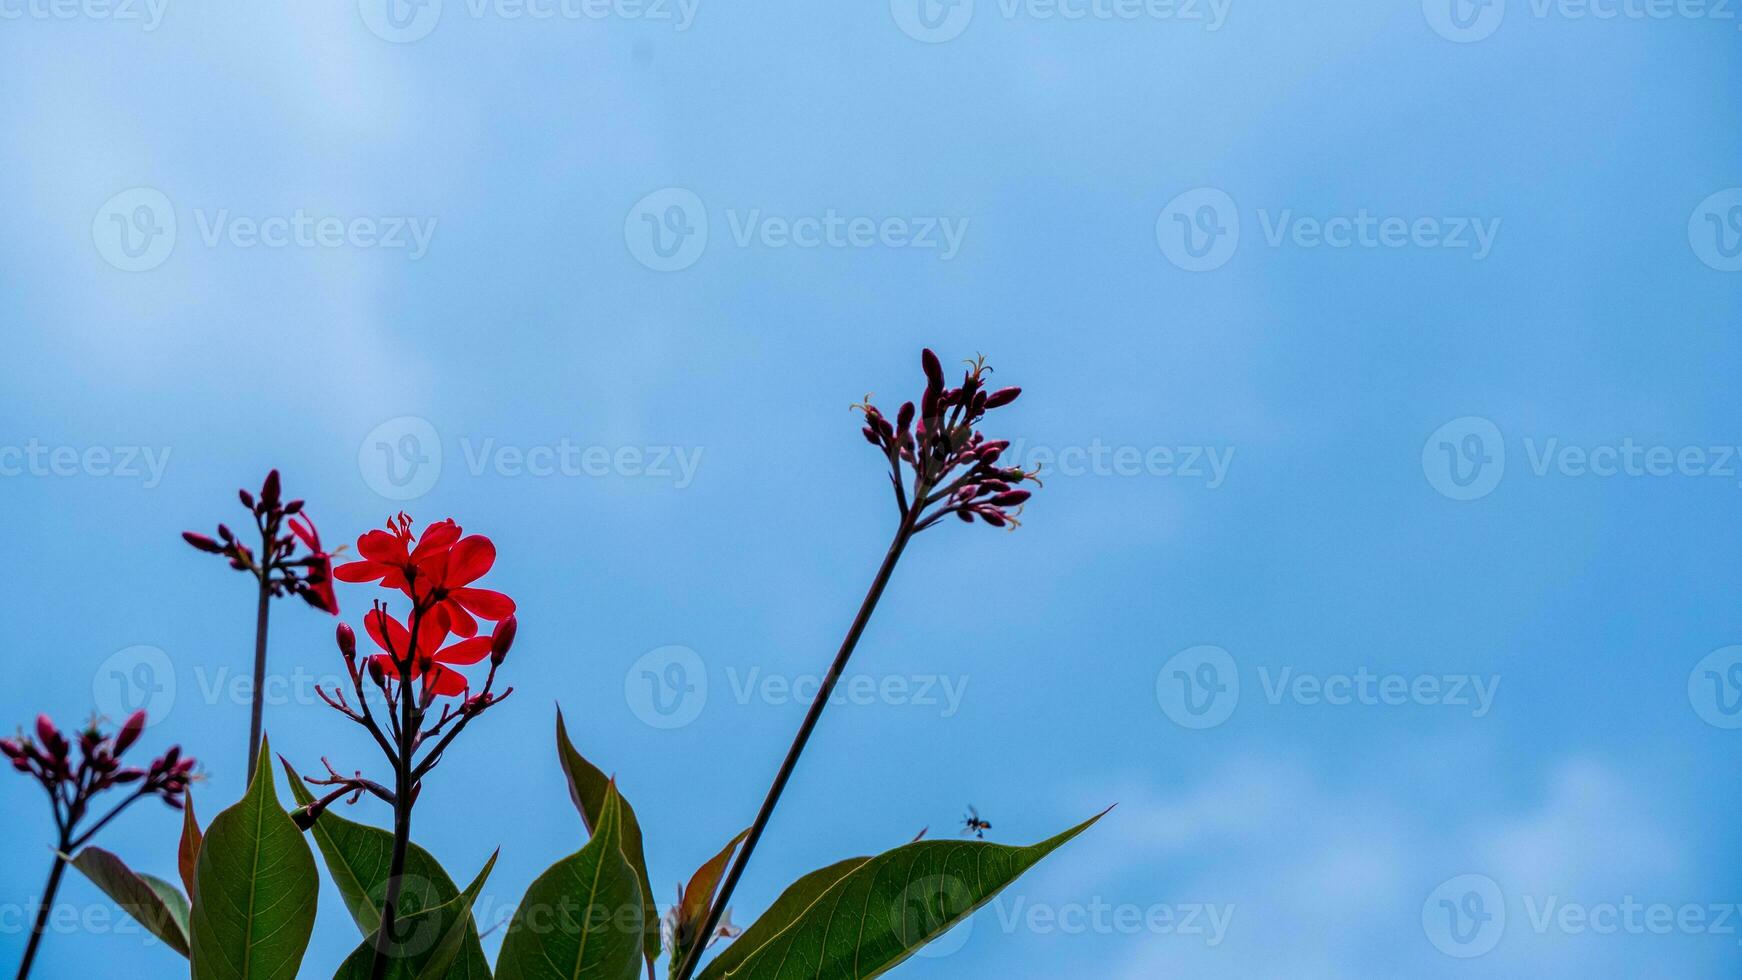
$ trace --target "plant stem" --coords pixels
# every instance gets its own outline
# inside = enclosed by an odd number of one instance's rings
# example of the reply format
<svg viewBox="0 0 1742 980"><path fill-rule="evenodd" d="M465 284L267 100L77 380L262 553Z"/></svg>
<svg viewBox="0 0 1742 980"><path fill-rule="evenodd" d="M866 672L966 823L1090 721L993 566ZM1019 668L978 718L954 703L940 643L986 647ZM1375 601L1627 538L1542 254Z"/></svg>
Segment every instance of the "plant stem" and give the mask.
<svg viewBox="0 0 1742 980"><path fill-rule="evenodd" d="M389 960L389 950L393 942L402 882L408 849L415 780L413 760L417 737L422 721L416 706L412 681L412 667L416 652L416 640L421 624L421 613L415 611L410 621L410 645L399 671L399 703L400 717L396 774L394 845L371 971L371 980L384 980Z"/></svg>
<svg viewBox="0 0 1742 980"><path fill-rule="evenodd" d="M64 834L57 849L41 902L35 918L30 937L17 976L17 980L24 980L29 974L43 937L48 919L66 867L65 853L69 846Z"/></svg>
<svg viewBox="0 0 1742 980"><path fill-rule="evenodd" d="M917 505L907 511L850 628L795 737L748 834L711 906L705 923L680 967L672 976L672 980L690 980L746 866L765 829L802 754L911 536L920 510Z"/></svg>
<svg viewBox="0 0 1742 980"><path fill-rule="evenodd" d="M271 596L270 586L263 575L258 600L250 734L247 771L251 780L256 770L262 735L262 723L269 613Z"/></svg>

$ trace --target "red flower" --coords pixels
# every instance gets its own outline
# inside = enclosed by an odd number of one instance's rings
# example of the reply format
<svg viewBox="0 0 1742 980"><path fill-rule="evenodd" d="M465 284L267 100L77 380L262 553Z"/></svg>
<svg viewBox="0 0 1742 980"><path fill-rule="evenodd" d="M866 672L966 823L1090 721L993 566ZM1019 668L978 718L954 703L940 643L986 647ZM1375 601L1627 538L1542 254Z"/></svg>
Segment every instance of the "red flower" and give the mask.
<svg viewBox="0 0 1742 980"><path fill-rule="evenodd" d="M334 576L345 582L379 582L384 588L399 589L421 607L440 609L445 615L445 626L455 634L469 638L478 635L477 618L500 622L515 612L514 600L502 593L470 585L489 571L495 561L495 546L483 535L462 536L462 529L451 518L429 526L420 538L412 533L410 517L402 513L389 522L386 529L370 531L357 540L362 560L341 565L333 570Z"/></svg>

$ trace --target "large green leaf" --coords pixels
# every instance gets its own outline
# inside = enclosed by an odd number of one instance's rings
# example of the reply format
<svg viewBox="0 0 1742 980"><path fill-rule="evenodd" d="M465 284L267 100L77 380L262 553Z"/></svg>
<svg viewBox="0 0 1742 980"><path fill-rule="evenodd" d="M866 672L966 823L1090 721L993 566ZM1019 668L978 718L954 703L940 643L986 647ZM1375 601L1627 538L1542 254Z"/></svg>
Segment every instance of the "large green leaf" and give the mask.
<svg viewBox="0 0 1742 980"><path fill-rule="evenodd" d="M315 820L311 831L326 866L361 933L368 938L379 928L393 849L393 835L385 830L348 820L328 809ZM461 894L456 884L433 856L414 842L408 847L402 881L401 914L408 917L452 902ZM450 969L446 980L488 980L490 972L475 923L467 919L460 955ZM308 805L314 798L294 768L283 761L297 805Z"/></svg>
<svg viewBox="0 0 1742 980"><path fill-rule="evenodd" d="M729 970L711 971L704 977L734 980L777 980L824 977L834 980L864 980L882 975L974 912L1041 859L1092 825L1099 816L1048 840L1024 849L975 841L936 841L911 843L864 862L844 874L773 938L741 955Z"/></svg>
<svg viewBox="0 0 1742 980"><path fill-rule="evenodd" d="M70 862L133 918L172 949L185 957L189 952L187 937L189 903L176 887L159 878L134 872L116 855L95 847L86 847Z"/></svg>
<svg viewBox="0 0 1742 980"><path fill-rule="evenodd" d="M557 713L557 741L559 760L567 778L571 797L590 833L596 827L608 787L612 787L613 780L576 750L570 740L560 707ZM651 973L661 951L660 916L653 894L647 870L642 831L633 808L618 792L623 813L622 826L622 854L637 875L644 900L644 919L647 934L643 937L644 955Z"/></svg>
<svg viewBox="0 0 1742 980"><path fill-rule="evenodd" d="M644 900L638 878L620 851L624 809L613 785L608 784L591 840L582 850L556 863L531 884L510 924L497 965L497 980L636 980L643 964Z"/></svg>
<svg viewBox="0 0 1742 980"><path fill-rule="evenodd" d="M312 852L278 801L274 787L269 748L263 740L256 769L244 799L218 815L207 828L197 861L190 925L190 943L193 980L294 980L313 928L319 887Z"/></svg>
<svg viewBox="0 0 1742 980"><path fill-rule="evenodd" d="M465 891L446 903L410 914L399 920L395 930L400 939L390 944L384 980L438 980L449 975L461 955L468 935L476 942L476 928L471 915L471 907L493 868L497 855L493 855ZM334 980L371 980L378 936L372 935L361 943L345 961Z"/></svg>
<svg viewBox="0 0 1742 980"><path fill-rule="evenodd" d="M726 975L757 949L771 940L790 925L838 880L872 859L866 856L847 859L806 874L790 885L758 919L707 965L700 975L703 980L715 980Z"/></svg>

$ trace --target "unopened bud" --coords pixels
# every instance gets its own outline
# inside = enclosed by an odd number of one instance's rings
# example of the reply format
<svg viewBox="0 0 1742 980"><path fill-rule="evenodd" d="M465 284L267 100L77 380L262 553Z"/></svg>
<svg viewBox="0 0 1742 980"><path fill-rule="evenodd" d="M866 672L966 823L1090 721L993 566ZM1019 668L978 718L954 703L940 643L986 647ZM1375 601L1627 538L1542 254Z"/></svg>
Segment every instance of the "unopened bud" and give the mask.
<svg viewBox="0 0 1742 980"><path fill-rule="evenodd" d="M114 740L113 747L113 753L118 756L126 751L137 739L146 725L147 715L144 710L138 710L131 715L122 726Z"/></svg>
<svg viewBox="0 0 1742 980"><path fill-rule="evenodd" d="M513 643L517 629L517 620L515 616L511 615L498 624L491 637L491 661L493 666L500 666L503 662Z"/></svg>
<svg viewBox="0 0 1742 980"><path fill-rule="evenodd" d="M348 624L340 623L336 630L336 642L344 658L348 661L354 658L356 653L356 638L353 630Z"/></svg>
<svg viewBox="0 0 1742 980"><path fill-rule="evenodd" d="M378 687L385 687L385 672L378 658L374 658L369 659L367 669L370 680Z"/></svg>
<svg viewBox="0 0 1742 980"><path fill-rule="evenodd" d="M922 365L928 381L928 389L942 390L944 384L944 379L940 361L937 356L930 348L922 350Z"/></svg>
<svg viewBox="0 0 1742 980"><path fill-rule="evenodd" d="M260 494L260 503L267 508L276 508L279 502L281 482L279 471L273 468L268 474L262 486Z"/></svg>
<svg viewBox="0 0 1742 980"><path fill-rule="evenodd" d="M244 489L238 489L239 499L243 506L251 510L255 508L255 499L252 493Z"/></svg>
<svg viewBox="0 0 1742 980"><path fill-rule="evenodd" d="M208 536L189 531L191 532L183 532L182 536L187 543L199 550L209 553L222 553L223 549L216 540Z"/></svg>
<svg viewBox="0 0 1742 980"><path fill-rule="evenodd" d="M987 400L985 407L989 409L1001 407L1015 401L1020 394L1022 389L1018 387L1006 387L991 393Z"/></svg>

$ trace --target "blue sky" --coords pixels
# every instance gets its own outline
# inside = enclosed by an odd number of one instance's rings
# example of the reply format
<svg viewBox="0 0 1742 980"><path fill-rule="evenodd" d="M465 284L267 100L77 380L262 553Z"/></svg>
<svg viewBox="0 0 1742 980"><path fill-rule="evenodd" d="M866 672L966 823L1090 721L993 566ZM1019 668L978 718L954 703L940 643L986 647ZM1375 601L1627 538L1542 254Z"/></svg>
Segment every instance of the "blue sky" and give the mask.
<svg viewBox="0 0 1742 980"><path fill-rule="evenodd" d="M505 673L518 692L453 749L418 806L417 837L462 877L504 846L479 915L502 920L538 871L582 842L549 746L557 701L583 750L618 776L647 828L659 897L749 821L805 704L786 687L822 672L893 529L884 478L846 407L870 390L891 407L917 390L920 346L954 359L983 351L1025 397L992 424L1050 474L1017 533L942 526L910 550L849 672L883 693L832 707L734 904L745 922L804 870L953 826L973 802L1007 843L1036 841L1115 802L1119 809L900 976L1721 977L1736 970L1741 650L1735 529L1742 484L1736 387L1742 287L1742 21L1728 6L1358 1L1339 5L1028 2L601 6L454 0L416 10L334 0L270 8L0 0L5 366L0 395L0 612L10 641L0 720L118 710L116 672L172 679L146 747L180 741L208 763L195 797L206 819L241 793L248 706L226 686L247 669L253 610L247 582L176 540L238 514L232 493L278 465L331 540L348 540L399 508L493 536L501 553L490 582L520 599L521 636ZM376 767L367 739L307 693L338 668L329 619L284 602L273 620L273 747L302 766ZM120 958L153 977L182 969L77 879L62 894L82 925L49 939L37 977L97 976ZM47 816L34 786L1 779L0 959L23 948L21 917L46 871ZM172 872L176 817L152 806L105 831L101 842L160 875ZM329 886L304 976L327 976L358 938ZM668 716L646 680L677 663L696 689ZM340 592L354 622L368 591Z"/></svg>

